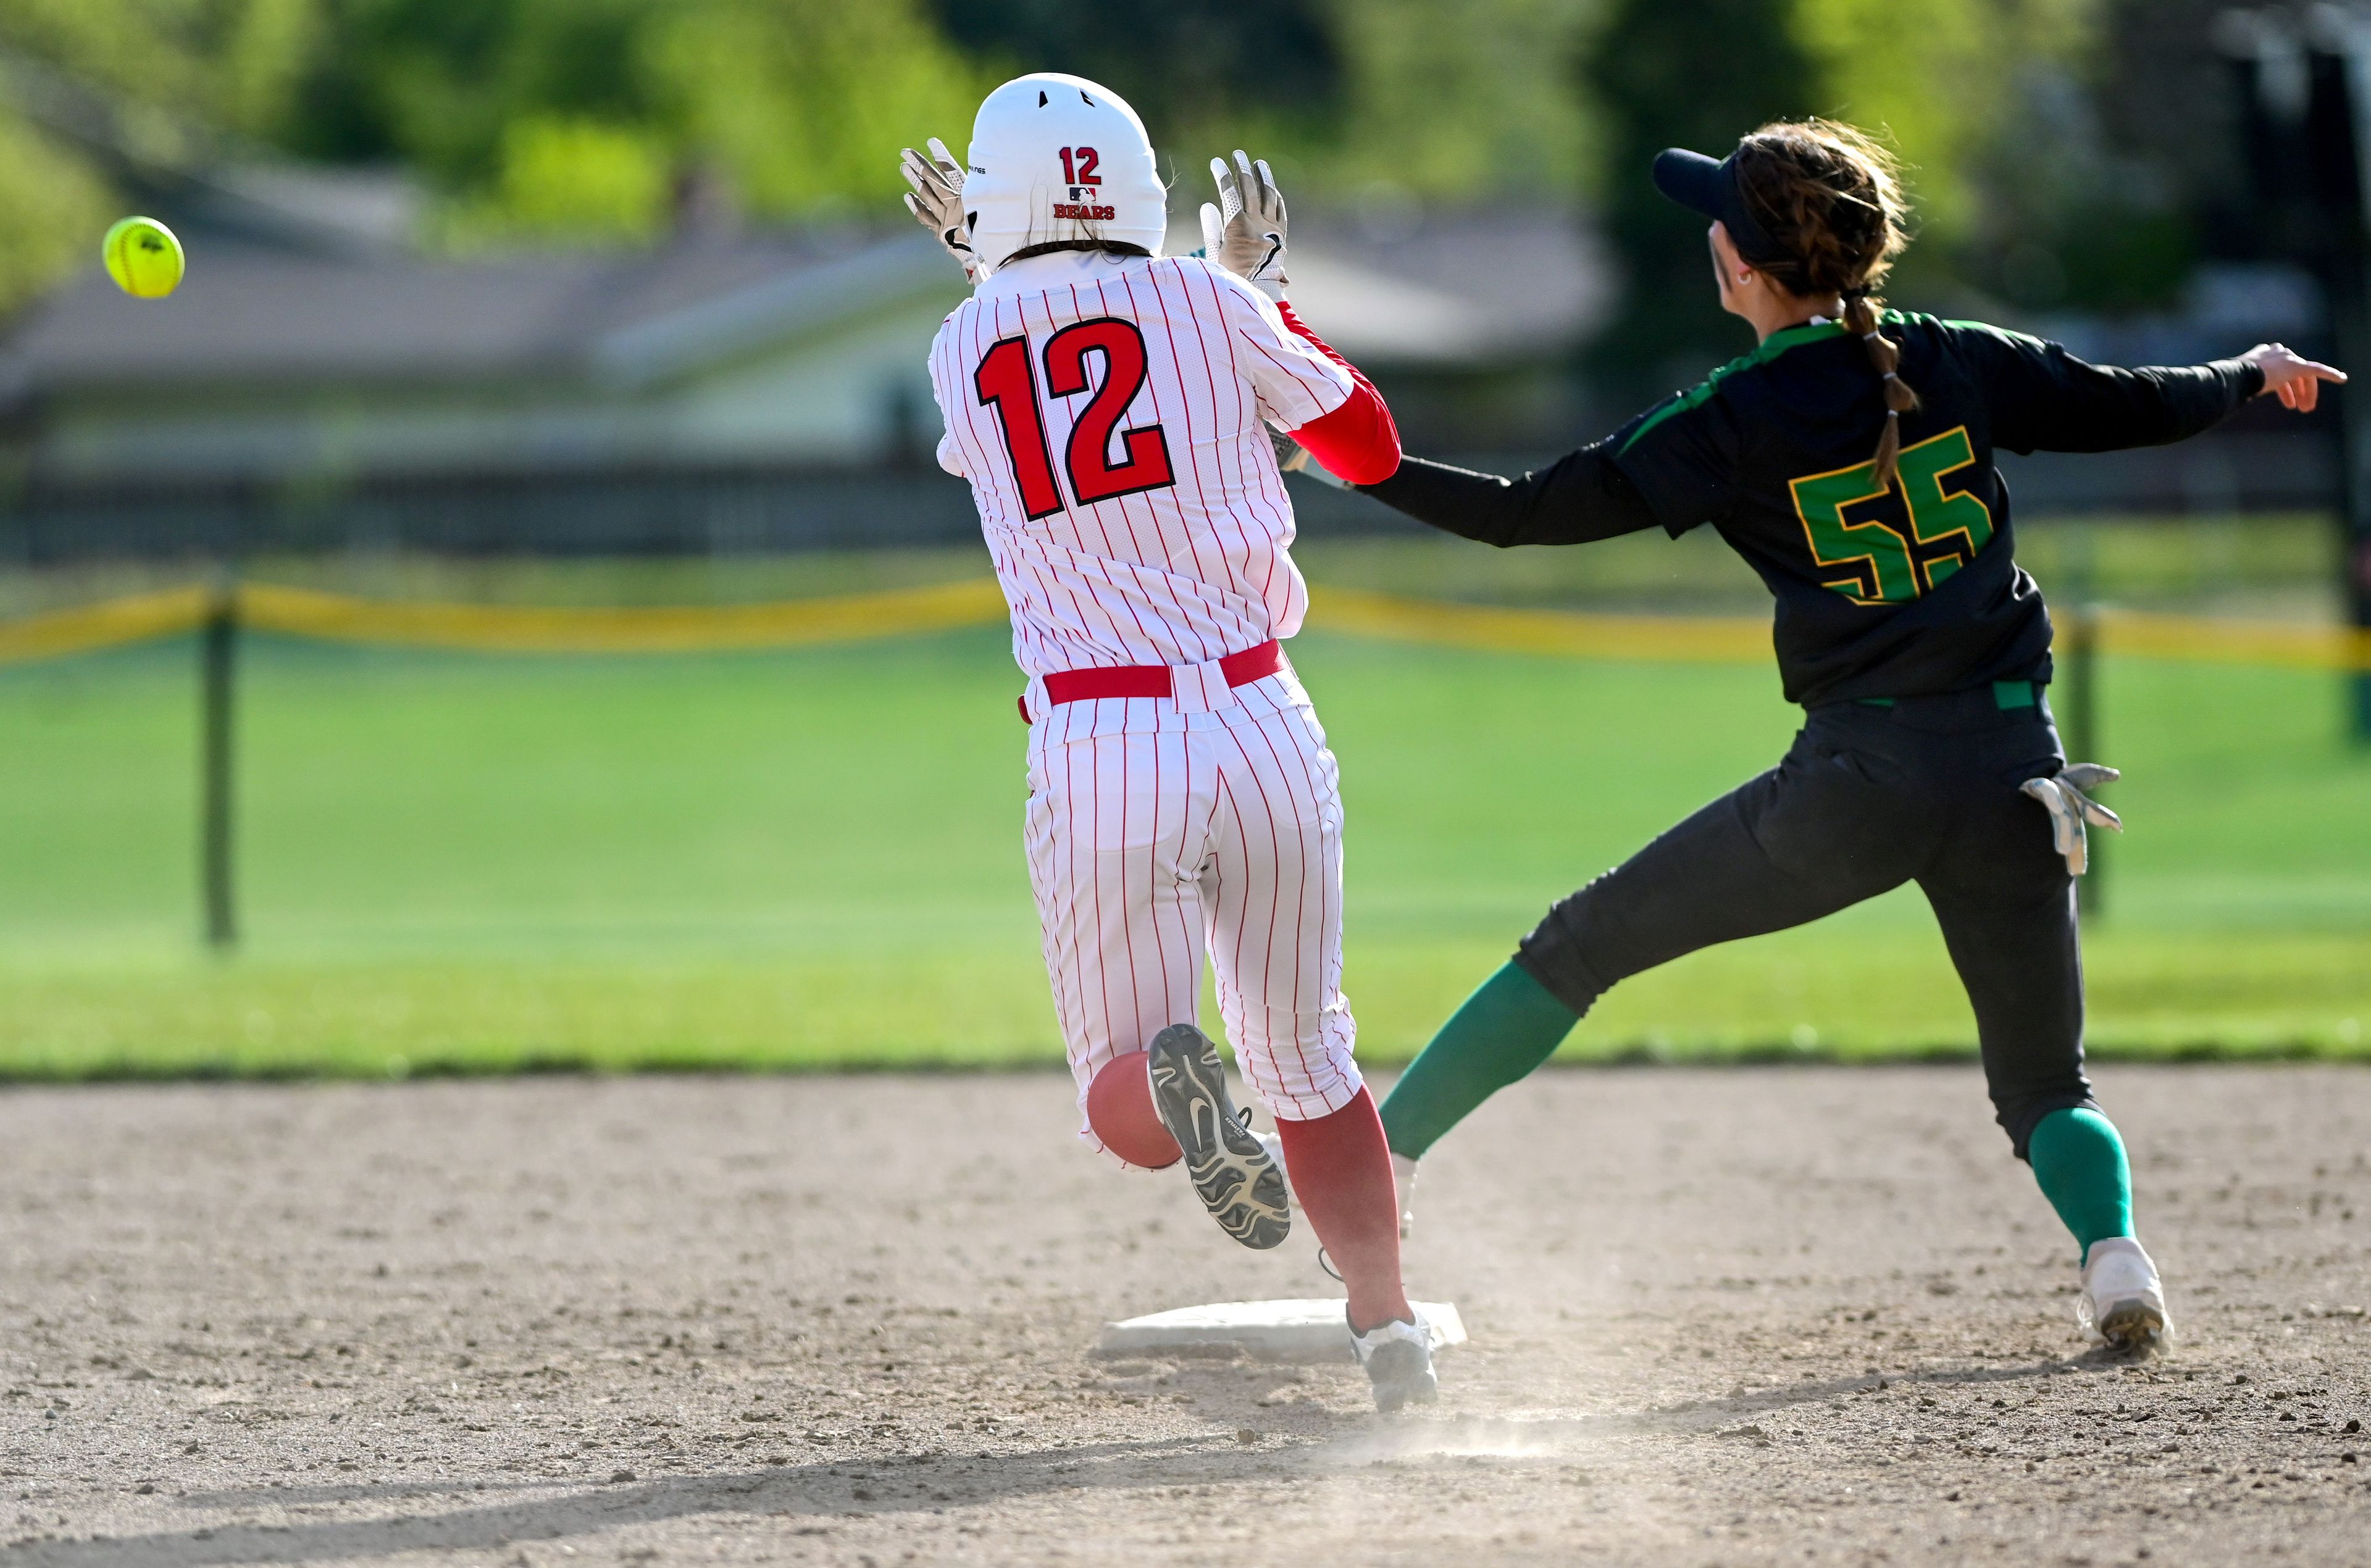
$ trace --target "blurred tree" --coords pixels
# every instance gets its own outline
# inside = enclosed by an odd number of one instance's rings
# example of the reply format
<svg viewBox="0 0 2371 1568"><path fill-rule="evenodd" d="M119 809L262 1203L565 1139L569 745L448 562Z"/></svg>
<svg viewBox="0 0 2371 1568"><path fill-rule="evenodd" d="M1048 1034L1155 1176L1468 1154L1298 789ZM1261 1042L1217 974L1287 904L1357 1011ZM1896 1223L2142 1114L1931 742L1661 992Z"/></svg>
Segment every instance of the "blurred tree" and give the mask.
<svg viewBox="0 0 2371 1568"><path fill-rule="evenodd" d="M2199 229L2182 98L2153 88L2172 55L2201 51L2206 0L0 0L0 53L98 89L117 106L117 144L102 146L30 98L0 109L0 309L77 260L125 167L200 156L210 133L231 133L318 160L404 164L443 197L437 233L453 244L637 242L664 232L686 190L775 219L848 207L895 217L894 148L935 133L960 147L979 92L1022 68L1071 69L1110 82L1143 111L1188 200L1199 201L1201 160L1235 144L1261 151L1309 196L1453 200L1601 191L1607 227L1634 287L1598 358L1636 390L1688 380L1741 342L1703 288L1701 224L1655 197L1643 174L1655 149L1679 142L1717 152L1764 118L1824 110L1891 135L1907 159L1923 233L1901 287L1925 298L1967 285L2029 306L2150 303L2179 285Z"/></svg>
<svg viewBox="0 0 2371 1568"><path fill-rule="evenodd" d="M1706 370L1751 346L1750 334L1720 312L1711 282L1704 220L1660 196L1647 176L1656 152L1676 144L1720 156L1746 132L1766 120L1808 113L1821 103L1815 65L1790 25L1787 8L1763 0L1617 0L1607 25L1587 52L1582 75L1602 116L1605 170L1602 207L1605 227L1625 274L1625 302L1594 345L1592 359L1609 388L1625 397L1648 396L1700 379Z"/></svg>
<svg viewBox="0 0 2371 1568"><path fill-rule="evenodd" d="M2233 136L2221 99L2222 74L2208 35L2223 0L1956 0L1922 6L1916 28L1900 26L1900 8L1882 0L1796 0L1798 32L1822 68L1833 112L1887 132L1908 161L1922 239L1902 271L1902 287L1926 294L1971 292L2030 310L2158 308L2173 304L2201 249L2198 215L2229 157Z"/></svg>
<svg viewBox="0 0 2371 1568"><path fill-rule="evenodd" d="M247 134L277 141L291 133L304 80L318 51L327 40L327 18L320 0L218 0L214 9L218 20L216 40L209 52L214 62L212 99L220 122Z"/></svg>
<svg viewBox="0 0 2371 1568"><path fill-rule="evenodd" d="M2161 187L2195 229L2196 243L2226 256L2253 257L2262 254L2250 218L2254 205L2249 194L2241 101L2234 89L2230 65L2215 40L2217 18L2231 7L2231 0L2105 0L2098 65L2089 94L2110 154L2145 170L2145 181Z"/></svg>
<svg viewBox="0 0 2371 1568"><path fill-rule="evenodd" d="M323 36L323 0L0 0L0 47L102 88L131 103L154 107L199 124L267 137L284 132L311 55Z"/></svg>
<svg viewBox="0 0 2371 1568"><path fill-rule="evenodd" d="M93 166L14 116L0 113L0 212L7 214L0 225L0 318L76 268L98 261L99 237L117 213L113 193Z"/></svg>
<svg viewBox="0 0 2371 1568"><path fill-rule="evenodd" d="M673 182L669 155L655 138L628 127L588 119L537 115L515 120L503 128L493 180L446 208L441 231L447 241L463 248L499 243L524 235L563 245L649 239L665 230L670 219Z"/></svg>
<svg viewBox="0 0 2371 1568"><path fill-rule="evenodd" d="M1794 33L1819 72L1823 110L1884 135L1903 158L1923 242L1917 267L1931 269L1974 238L1983 215L1978 167L2004 133L2020 128L2076 130L2069 116L2081 114L2079 96L2052 91L2090 45L2098 0L1924 0L1913 16L1895 0L1794 0Z"/></svg>
<svg viewBox="0 0 2371 1568"><path fill-rule="evenodd" d="M1969 178L1981 188L1981 217L1961 265L1970 281L2021 308L2119 311L2164 308L2176 305L2201 255L2260 256L2247 202L2239 110L2226 63L2214 41L2215 22L2229 0L2102 0L2095 46L2060 60L2038 62L2022 74L2020 111L1970 164Z"/></svg>
<svg viewBox="0 0 2371 1568"><path fill-rule="evenodd" d="M645 114L632 78L631 55L638 29L660 6L650 0L335 0L331 46L307 86L307 111L296 139L304 150L341 160L402 160L450 190L490 189L499 186L512 122L538 117L629 124Z"/></svg>
<svg viewBox="0 0 2371 1568"><path fill-rule="evenodd" d="M2188 249L2150 207L2144 192L2100 157L2086 94L2105 0L1925 0L1913 10L1893 0L1706 0L1683 6L1660 0L1619 0L1610 24L1590 46L1585 75L1606 121L1604 213L1629 282L1625 307L1596 346L1602 372L1640 390L1683 383L1748 343L1740 325L1722 317L1704 271L1702 222L1658 197L1644 176L1655 150L1682 144L1718 156L1764 120L1820 112L1848 121L1887 140L1903 159L1918 239L1893 282L1896 294L1966 296L1971 283L1991 292L2019 274L2058 299L2155 295L2187 265Z"/></svg>
<svg viewBox="0 0 2371 1568"><path fill-rule="evenodd" d="M2171 306L2197 260L2197 238L2180 183L2156 160L2113 145L2090 84L2074 75L2037 67L2016 86L2020 108L1984 143L1972 148L1957 170L1969 193L1973 218L1945 254L1963 284L2026 311L2079 309L2115 312Z"/></svg>
<svg viewBox="0 0 2371 1568"><path fill-rule="evenodd" d="M1229 147L1258 141L1301 150L1336 125L1345 97L1344 63L1333 0L933 0L935 13L955 42L992 63L997 80L1031 71L1064 71L1103 82L1128 99L1144 119L1157 146L1195 170L1220 142ZM968 114L947 141L958 149L968 130Z"/></svg>
<svg viewBox="0 0 2371 1568"><path fill-rule="evenodd" d="M896 198L907 189L896 170L896 150L936 133L959 148L966 139L972 114L993 77L954 52L914 5L891 0L677 0L651 32L640 69L642 82L686 156L730 174L753 210L780 216L859 201L882 216L899 214Z"/></svg>
<svg viewBox="0 0 2371 1568"><path fill-rule="evenodd" d="M1454 202L1498 196L1572 192L1588 179L1588 104L1573 89L1570 66L1582 28L1604 9L1597 0L1333 0L1332 14L1345 68L1345 110L1336 133L1308 160L1320 184L1340 191L1389 190Z"/></svg>
<svg viewBox="0 0 2371 1568"><path fill-rule="evenodd" d="M322 0L0 0L0 65L17 77L19 90L0 107L0 306L4 314L95 255L99 238L121 202L115 184L129 170L174 167L203 154L199 140L211 130L270 138L286 132L309 61L322 36ZM109 124L62 109L62 86L95 89L117 109Z"/></svg>
<svg viewBox="0 0 2371 1568"><path fill-rule="evenodd" d="M196 0L0 0L0 40L12 52L69 71L149 102L191 102L202 96L204 72L192 36L205 8Z"/></svg>
<svg viewBox="0 0 2371 1568"><path fill-rule="evenodd" d="M1194 202L1201 201L1203 162L1237 145L1270 159L1295 191L1332 196L1465 200L1512 193L1567 192L1586 177L1585 106L1572 93L1567 66L1580 26L1602 9L1602 0L934 0L952 37L1008 75L1039 68L1068 71L1106 82L1136 106Z"/></svg>
<svg viewBox="0 0 2371 1568"><path fill-rule="evenodd" d="M896 147L967 121L982 86L977 73L907 0L339 0L334 49L307 93L314 111L298 144L319 156L402 159L422 168L453 200L442 232L454 243L479 244L522 236L589 243L645 238L666 225L669 193L688 170L726 181L752 212L786 218L851 200L889 205L900 190Z"/></svg>

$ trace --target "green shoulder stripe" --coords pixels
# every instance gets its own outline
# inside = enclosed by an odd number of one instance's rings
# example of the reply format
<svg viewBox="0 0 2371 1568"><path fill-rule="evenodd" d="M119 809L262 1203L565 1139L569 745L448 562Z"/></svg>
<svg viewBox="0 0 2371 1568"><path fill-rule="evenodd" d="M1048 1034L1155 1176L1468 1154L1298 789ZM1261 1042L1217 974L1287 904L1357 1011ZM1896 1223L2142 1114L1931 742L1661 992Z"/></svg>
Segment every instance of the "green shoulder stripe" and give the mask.
<svg viewBox="0 0 2371 1568"><path fill-rule="evenodd" d="M1752 351L1715 370L1705 380L1686 390L1673 395L1649 415L1616 453L1625 453L1654 428L1671 417L1702 405L1713 396L1724 379L1741 371L1768 363L1795 347L1844 335L1848 330L1840 322L1825 321L1786 329L1770 336Z"/></svg>
<svg viewBox="0 0 2371 1568"><path fill-rule="evenodd" d="M1957 319L1941 319L1938 324L1947 328L1983 334L1995 339L2011 347L2028 352L2047 347L2042 340L1985 322Z"/></svg>

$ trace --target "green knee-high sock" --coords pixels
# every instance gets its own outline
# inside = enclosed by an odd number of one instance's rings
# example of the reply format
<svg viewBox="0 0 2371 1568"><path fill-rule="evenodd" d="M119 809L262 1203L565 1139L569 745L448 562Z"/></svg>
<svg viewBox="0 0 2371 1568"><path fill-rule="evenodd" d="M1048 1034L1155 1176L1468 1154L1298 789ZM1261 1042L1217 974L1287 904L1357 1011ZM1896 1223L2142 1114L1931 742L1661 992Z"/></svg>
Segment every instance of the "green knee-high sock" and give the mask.
<svg viewBox="0 0 2371 1568"><path fill-rule="evenodd" d="M2042 1193L2075 1236L2085 1258L2092 1242L2106 1238L2134 1236L2130 1171L2126 1152L2115 1126L2100 1113L2084 1107L2053 1112L2037 1124L2029 1141L2029 1159Z"/></svg>
<svg viewBox="0 0 2371 1568"><path fill-rule="evenodd" d="M1445 1024L1398 1080L1380 1110L1393 1152L1415 1159L1498 1090L1522 1078L1545 1061L1579 1020L1579 1014L1556 998L1524 970L1510 962L1486 981Z"/></svg>

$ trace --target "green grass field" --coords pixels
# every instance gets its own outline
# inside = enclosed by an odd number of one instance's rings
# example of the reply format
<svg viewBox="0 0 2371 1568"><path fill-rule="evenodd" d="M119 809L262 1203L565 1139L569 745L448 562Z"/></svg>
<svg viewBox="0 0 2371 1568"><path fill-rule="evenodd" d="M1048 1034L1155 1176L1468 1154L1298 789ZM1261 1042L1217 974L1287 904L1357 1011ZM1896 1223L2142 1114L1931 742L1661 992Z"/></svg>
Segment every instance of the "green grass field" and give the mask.
<svg viewBox="0 0 2371 1568"><path fill-rule="evenodd" d="M1031 1063L1058 1056L1019 847L1022 732L1004 635L989 630L792 653L617 659L466 657L249 640L240 691L241 952L220 962L196 949L193 661L184 642L0 670L0 1075L18 1076ZM1563 662L1308 635L1293 650L1342 756L1348 809L1348 988L1372 1059L1405 1056L1551 901L1681 815L1775 758L1796 721L1768 668ZM2107 850L2106 914L2088 937L2095 1044L2103 1051L2362 1054L2371 1016L2371 757L2342 742L2332 675L2115 660L2103 669L2104 756L2128 771L2113 800L2134 828ZM1903 892L1810 928L1701 954L1618 990L1575 1037L1576 1055L1886 1054L1967 1051L1973 1028L1922 902Z"/></svg>

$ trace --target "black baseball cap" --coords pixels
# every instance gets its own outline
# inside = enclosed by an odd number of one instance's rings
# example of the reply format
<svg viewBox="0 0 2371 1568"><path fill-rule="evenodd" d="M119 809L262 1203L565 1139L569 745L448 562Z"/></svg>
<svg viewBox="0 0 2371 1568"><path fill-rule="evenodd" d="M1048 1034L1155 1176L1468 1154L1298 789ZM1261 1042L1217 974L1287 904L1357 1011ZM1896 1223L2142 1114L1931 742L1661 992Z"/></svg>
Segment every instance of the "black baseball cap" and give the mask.
<svg viewBox="0 0 2371 1568"><path fill-rule="evenodd" d="M1741 258L1759 266L1794 259L1787 248L1776 242L1752 213L1739 183L1734 152L1721 161L1686 149L1670 148L1657 155L1651 169L1654 185L1667 197L1723 225Z"/></svg>

